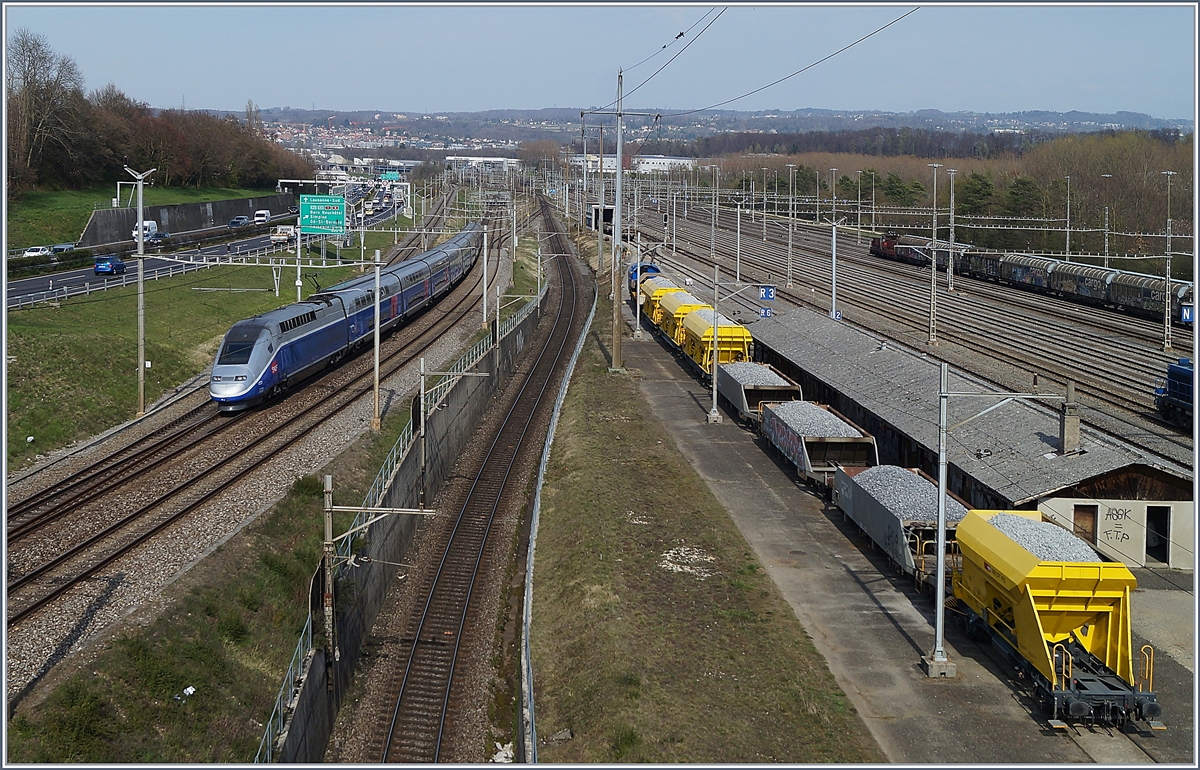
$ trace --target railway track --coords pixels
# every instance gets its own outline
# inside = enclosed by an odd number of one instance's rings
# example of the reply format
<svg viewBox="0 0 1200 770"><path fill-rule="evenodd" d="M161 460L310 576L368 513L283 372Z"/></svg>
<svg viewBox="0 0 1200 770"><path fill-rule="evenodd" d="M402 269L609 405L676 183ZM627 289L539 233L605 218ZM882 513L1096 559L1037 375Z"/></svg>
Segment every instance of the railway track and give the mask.
<svg viewBox="0 0 1200 770"><path fill-rule="evenodd" d="M569 355L583 323L582 289L576 285L576 269L561 255L571 253L564 234L543 200L542 217L555 239L557 287L553 292L552 325L491 442L466 477L471 479L465 500L441 531L434 549L437 562L421 580L417 600L401 648L404 659L394 687L394 704L379 755L382 762L439 761L444 755L445 737L458 709L466 705L456 698L456 664L471 629L468 618L479 617L478 635L491 639L489 624L495 616L473 606L482 582L496 577L482 566L488 549L507 547L507 542L490 542L498 511L508 496L524 492L524 482L514 484L514 467L522 451L540 451L545 438L541 429L530 432L536 416L552 406L554 385L561 374L561 361Z"/></svg>
<svg viewBox="0 0 1200 770"><path fill-rule="evenodd" d="M300 443L327 419L347 409L372 390L373 367L362 357L325 374L276 404L229 418L218 417L214 406L205 404L158 431L98 460L72 477L13 504L19 518L8 529L8 627L10 632L80 585L94 580L96 575L212 501L285 450ZM379 362L383 379L411 364L450 328L478 309L482 271L478 264L471 275L454 293L393 335Z"/></svg>
<svg viewBox="0 0 1200 770"><path fill-rule="evenodd" d="M996 376L978 375L1004 389L1028 389L1035 375L1061 382L1075 380L1088 408L1087 419L1094 427L1161 459L1190 469L1192 448L1190 438L1145 416L1150 412L1149 383L1171 357L1150 344L1152 323L1114 313L1093 311L1090 315L1076 304L958 276L954 294L940 290L945 278L939 275L938 336L943 346L926 348L929 355L943 358L959 368L978 372L972 361L987 360L989 369L1001 363L1017 374L999 383ZM839 247L838 306L855 310L850 322L903 345L925 349L928 326L929 270L855 254L852 239L846 253ZM793 289L786 289L786 230L782 244L769 235L765 245L760 236L747 237L744 227L741 242L742 279L779 283L778 297L799 306L827 313L830 305L830 261L827 245L804 238L793 241ZM701 280L711 280L709 257L710 225L701 223L699 213L696 222L678 223L679 253L705 266L700 269L690 268ZM736 235L718 228L715 245L725 273L729 271L737 251ZM644 230L650 238L661 241L664 231L653 226ZM742 308L757 315L757 307L742 301Z"/></svg>

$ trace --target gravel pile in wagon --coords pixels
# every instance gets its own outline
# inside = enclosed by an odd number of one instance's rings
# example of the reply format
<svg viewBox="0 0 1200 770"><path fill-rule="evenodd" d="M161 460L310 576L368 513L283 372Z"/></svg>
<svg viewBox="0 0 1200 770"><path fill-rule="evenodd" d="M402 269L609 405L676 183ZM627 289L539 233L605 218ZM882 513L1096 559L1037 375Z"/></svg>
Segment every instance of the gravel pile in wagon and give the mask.
<svg viewBox="0 0 1200 770"><path fill-rule="evenodd" d="M938 487L908 469L891 465L880 465L865 469L854 476L855 482L901 521L927 522L936 523L938 507ZM955 523L966 517L967 509L948 495L946 502L946 523Z"/></svg>
<svg viewBox="0 0 1200 770"><path fill-rule="evenodd" d="M859 438L863 435L846 423L814 403L806 401L790 401L771 406L771 410L798 435L806 437L823 437L832 438L836 437Z"/></svg>
<svg viewBox="0 0 1200 770"><path fill-rule="evenodd" d="M714 317L715 311L710 307L703 307L693 312L703 319L711 325L714 324ZM741 325L724 316L722 313L719 317L719 326L725 326Z"/></svg>
<svg viewBox="0 0 1200 770"><path fill-rule="evenodd" d="M1052 562L1095 562L1100 560L1095 551L1084 541L1065 529L1051 522L1035 521L1012 514L998 513L988 520L991 524L1019 545L1043 561Z"/></svg>
<svg viewBox="0 0 1200 770"><path fill-rule="evenodd" d="M759 386L786 386L790 384L773 371L767 365L749 362L736 362L720 365L722 370L742 385Z"/></svg>

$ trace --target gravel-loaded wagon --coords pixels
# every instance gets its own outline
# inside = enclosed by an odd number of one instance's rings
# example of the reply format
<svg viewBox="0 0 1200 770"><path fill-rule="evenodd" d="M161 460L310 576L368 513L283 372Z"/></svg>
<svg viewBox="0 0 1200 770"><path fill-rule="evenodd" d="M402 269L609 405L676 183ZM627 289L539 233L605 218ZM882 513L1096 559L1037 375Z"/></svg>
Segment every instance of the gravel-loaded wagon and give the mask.
<svg viewBox="0 0 1200 770"><path fill-rule="evenodd" d="M771 402L783 402L803 399L803 394L799 385L768 364L746 361L719 365L717 381L718 394L736 411L740 419L754 425L761 422L763 404Z"/></svg>
<svg viewBox="0 0 1200 770"><path fill-rule="evenodd" d="M1088 544L1065 529L1042 519L1039 511L972 511L959 524L956 531L962 566L953 572L953 590L972 638L991 638L994 647L1014 665L1023 679L1030 683L1053 728L1067 730L1070 722L1128 727L1143 719L1152 730L1167 729L1159 720L1163 712L1153 691L1154 651L1148 644L1135 651L1132 644L1130 598L1137 581L1124 564L1103 561Z"/></svg>
<svg viewBox="0 0 1200 770"><path fill-rule="evenodd" d="M936 586L938 493L936 483L919 470L889 465L877 465L869 468L839 468L835 475L832 500L848 519L854 522L873 543L887 554L896 567L914 578L919 589L924 585ZM966 502L948 491L946 503L946 536L948 569L956 563L955 527L967 514Z"/></svg>
<svg viewBox="0 0 1200 770"><path fill-rule="evenodd" d="M866 467L878 465L878 456L874 438L830 407L806 400L763 405L762 432L796 467L801 478L810 481L827 490L831 487L837 469L845 467Z"/></svg>

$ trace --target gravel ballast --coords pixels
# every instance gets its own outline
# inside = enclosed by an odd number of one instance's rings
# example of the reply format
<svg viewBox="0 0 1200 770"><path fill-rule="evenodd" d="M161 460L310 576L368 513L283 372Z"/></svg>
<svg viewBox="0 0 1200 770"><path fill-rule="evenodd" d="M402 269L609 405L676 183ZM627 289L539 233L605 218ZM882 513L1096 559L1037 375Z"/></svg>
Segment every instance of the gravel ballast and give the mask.
<svg viewBox="0 0 1200 770"><path fill-rule="evenodd" d="M750 362L737 362L720 365L720 369L744 386L786 386L791 384L775 373L768 365Z"/></svg>
<svg viewBox="0 0 1200 770"><path fill-rule="evenodd" d="M854 428L823 408L812 402L802 401L786 401L770 407L777 416L796 433L804 437L849 438L861 438L862 434Z"/></svg>
<svg viewBox="0 0 1200 770"><path fill-rule="evenodd" d="M891 465L879 465L867 469L855 475L854 480L878 502L903 521L936 522L938 507L938 487L907 469ZM946 500L946 523L956 523L964 518L967 512L965 507L948 496Z"/></svg>
<svg viewBox="0 0 1200 770"><path fill-rule="evenodd" d="M1017 544L1043 561L1050 562L1096 562L1101 560L1094 550L1084 541L1065 529L1053 523L1036 521L1012 514L998 513L988 520L990 524L1013 540Z"/></svg>

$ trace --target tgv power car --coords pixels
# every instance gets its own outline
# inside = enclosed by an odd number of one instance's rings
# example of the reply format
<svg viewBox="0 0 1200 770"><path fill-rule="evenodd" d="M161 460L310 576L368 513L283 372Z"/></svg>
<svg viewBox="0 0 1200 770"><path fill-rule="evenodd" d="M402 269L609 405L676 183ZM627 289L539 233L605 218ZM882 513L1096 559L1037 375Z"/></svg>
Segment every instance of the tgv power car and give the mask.
<svg viewBox="0 0 1200 770"><path fill-rule="evenodd" d="M235 323L221 343L212 370L209 394L223 412L248 408L279 394L367 344L373 339L375 298L373 273L334 286L303 301ZM483 230L474 223L448 241L430 251L380 271L380 332L388 331L441 297L470 270L476 260Z"/></svg>

